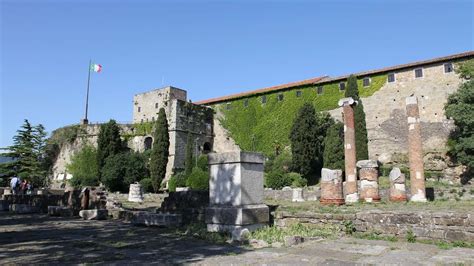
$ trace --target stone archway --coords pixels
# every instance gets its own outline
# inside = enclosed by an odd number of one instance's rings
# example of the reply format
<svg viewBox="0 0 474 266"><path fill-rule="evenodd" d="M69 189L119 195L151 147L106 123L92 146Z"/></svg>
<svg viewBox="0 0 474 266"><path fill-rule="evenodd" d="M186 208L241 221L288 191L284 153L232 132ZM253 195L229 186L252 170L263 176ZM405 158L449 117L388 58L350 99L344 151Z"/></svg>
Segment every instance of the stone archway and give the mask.
<svg viewBox="0 0 474 266"><path fill-rule="evenodd" d="M212 151L212 147L210 143L209 142L205 142L203 146L203 154L207 154L211 152Z"/></svg>
<svg viewBox="0 0 474 266"><path fill-rule="evenodd" d="M153 138L151 137L146 137L144 141L144 149L147 150L151 149L152 147L153 142Z"/></svg>

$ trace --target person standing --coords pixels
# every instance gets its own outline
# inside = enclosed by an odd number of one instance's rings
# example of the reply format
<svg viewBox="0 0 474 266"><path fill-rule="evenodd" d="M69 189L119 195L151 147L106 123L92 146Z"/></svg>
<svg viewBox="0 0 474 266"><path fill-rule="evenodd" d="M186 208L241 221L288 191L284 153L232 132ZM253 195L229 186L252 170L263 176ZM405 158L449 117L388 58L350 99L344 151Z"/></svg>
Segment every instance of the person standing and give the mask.
<svg viewBox="0 0 474 266"><path fill-rule="evenodd" d="M21 181L19 177L15 176L13 176L11 180L10 184L12 191L12 192L14 195L18 194L18 192L20 184Z"/></svg>

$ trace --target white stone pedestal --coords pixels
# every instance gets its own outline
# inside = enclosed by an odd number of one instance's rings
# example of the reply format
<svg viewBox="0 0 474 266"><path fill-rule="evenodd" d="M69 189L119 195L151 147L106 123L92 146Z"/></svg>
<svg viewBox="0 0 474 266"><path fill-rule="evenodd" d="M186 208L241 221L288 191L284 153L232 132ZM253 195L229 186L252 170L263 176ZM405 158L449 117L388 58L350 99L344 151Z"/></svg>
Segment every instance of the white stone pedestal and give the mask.
<svg viewBox="0 0 474 266"><path fill-rule="evenodd" d="M208 231L231 232L247 229L251 231L269 224L269 207L263 204L263 180L264 158L262 154L249 152L242 152L213 153L209 154L210 178L210 205L206 210L206 220Z"/></svg>
<svg viewBox="0 0 474 266"><path fill-rule="evenodd" d="M131 202L143 202L143 191L141 185L138 183L134 183L136 184L130 184L129 191L128 201Z"/></svg>

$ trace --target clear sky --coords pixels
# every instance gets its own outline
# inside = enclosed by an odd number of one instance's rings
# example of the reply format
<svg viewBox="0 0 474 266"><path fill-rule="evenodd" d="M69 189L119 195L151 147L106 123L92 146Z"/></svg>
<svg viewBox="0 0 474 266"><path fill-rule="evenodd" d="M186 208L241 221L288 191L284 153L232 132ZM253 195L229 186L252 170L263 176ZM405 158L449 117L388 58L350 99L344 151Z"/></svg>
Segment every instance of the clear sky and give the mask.
<svg viewBox="0 0 474 266"><path fill-rule="evenodd" d="M169 85L187 90L189 98L195 101L325 75L335 76L473 50L473 1L273 1L136 1L66 0L1 0L1 56L0 148L10 145L14 134L26 117L34 124L42 123L49 132L64 125L78 123L83 116L89 58L103 66L102 73L94 74L91 81L89 121L105 121L111 118L124 122L132 120L132 102L134 94Z"/></svg>

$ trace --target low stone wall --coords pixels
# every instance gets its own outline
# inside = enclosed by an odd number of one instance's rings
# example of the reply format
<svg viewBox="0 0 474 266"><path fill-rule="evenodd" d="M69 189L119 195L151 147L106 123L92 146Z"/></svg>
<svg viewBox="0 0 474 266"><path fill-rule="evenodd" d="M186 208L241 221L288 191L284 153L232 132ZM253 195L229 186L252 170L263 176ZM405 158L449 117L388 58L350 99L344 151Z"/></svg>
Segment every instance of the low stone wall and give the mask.
<svg viewBox="0 0 474 266"><path fill-rule="evenodd" d="M293 189L287 189L277 190L269 189L265 189L264 192L264 198L266 199L291 201L293 197ZM303 188L303 199L306 201L314 201L319 200L320 194L320 188L314 189Z"/></svg>
<svg viewBox="0 0 474 266"><path fill-rule="evenodd" d="M461 213L419 212L387 211L366 211L349 214L319 213L304 212L296 213L292 213L284 211L276 211L274 224L279 227L286 227L295 223L318 225L330 224L340 226L344 231L346 221L351 221L357 232L371 232L388 235L392 235L404 237L410 229L418 238L425 239L451 241L465 241L474 242L474 213Z"/></svg>
<svg viewBox="0 0 474 266"><path fill-rule="evenodd" d="M181 191L179 192L170 192L168 196L164 200L161 206L161 212L174 213L181 214L183 223L197 222L198 221L203 222L205 218L205 208L209 206L209 191Z"/></svg>
<svg viewBox="0 0 474 266"><path fill-rule="evenodd" d="M62 195L2 195L5 202L10 205L15 204L22 204L32 206L38 208L41 212L48 213L48 206L67 206L67 198Z"/></svg>

